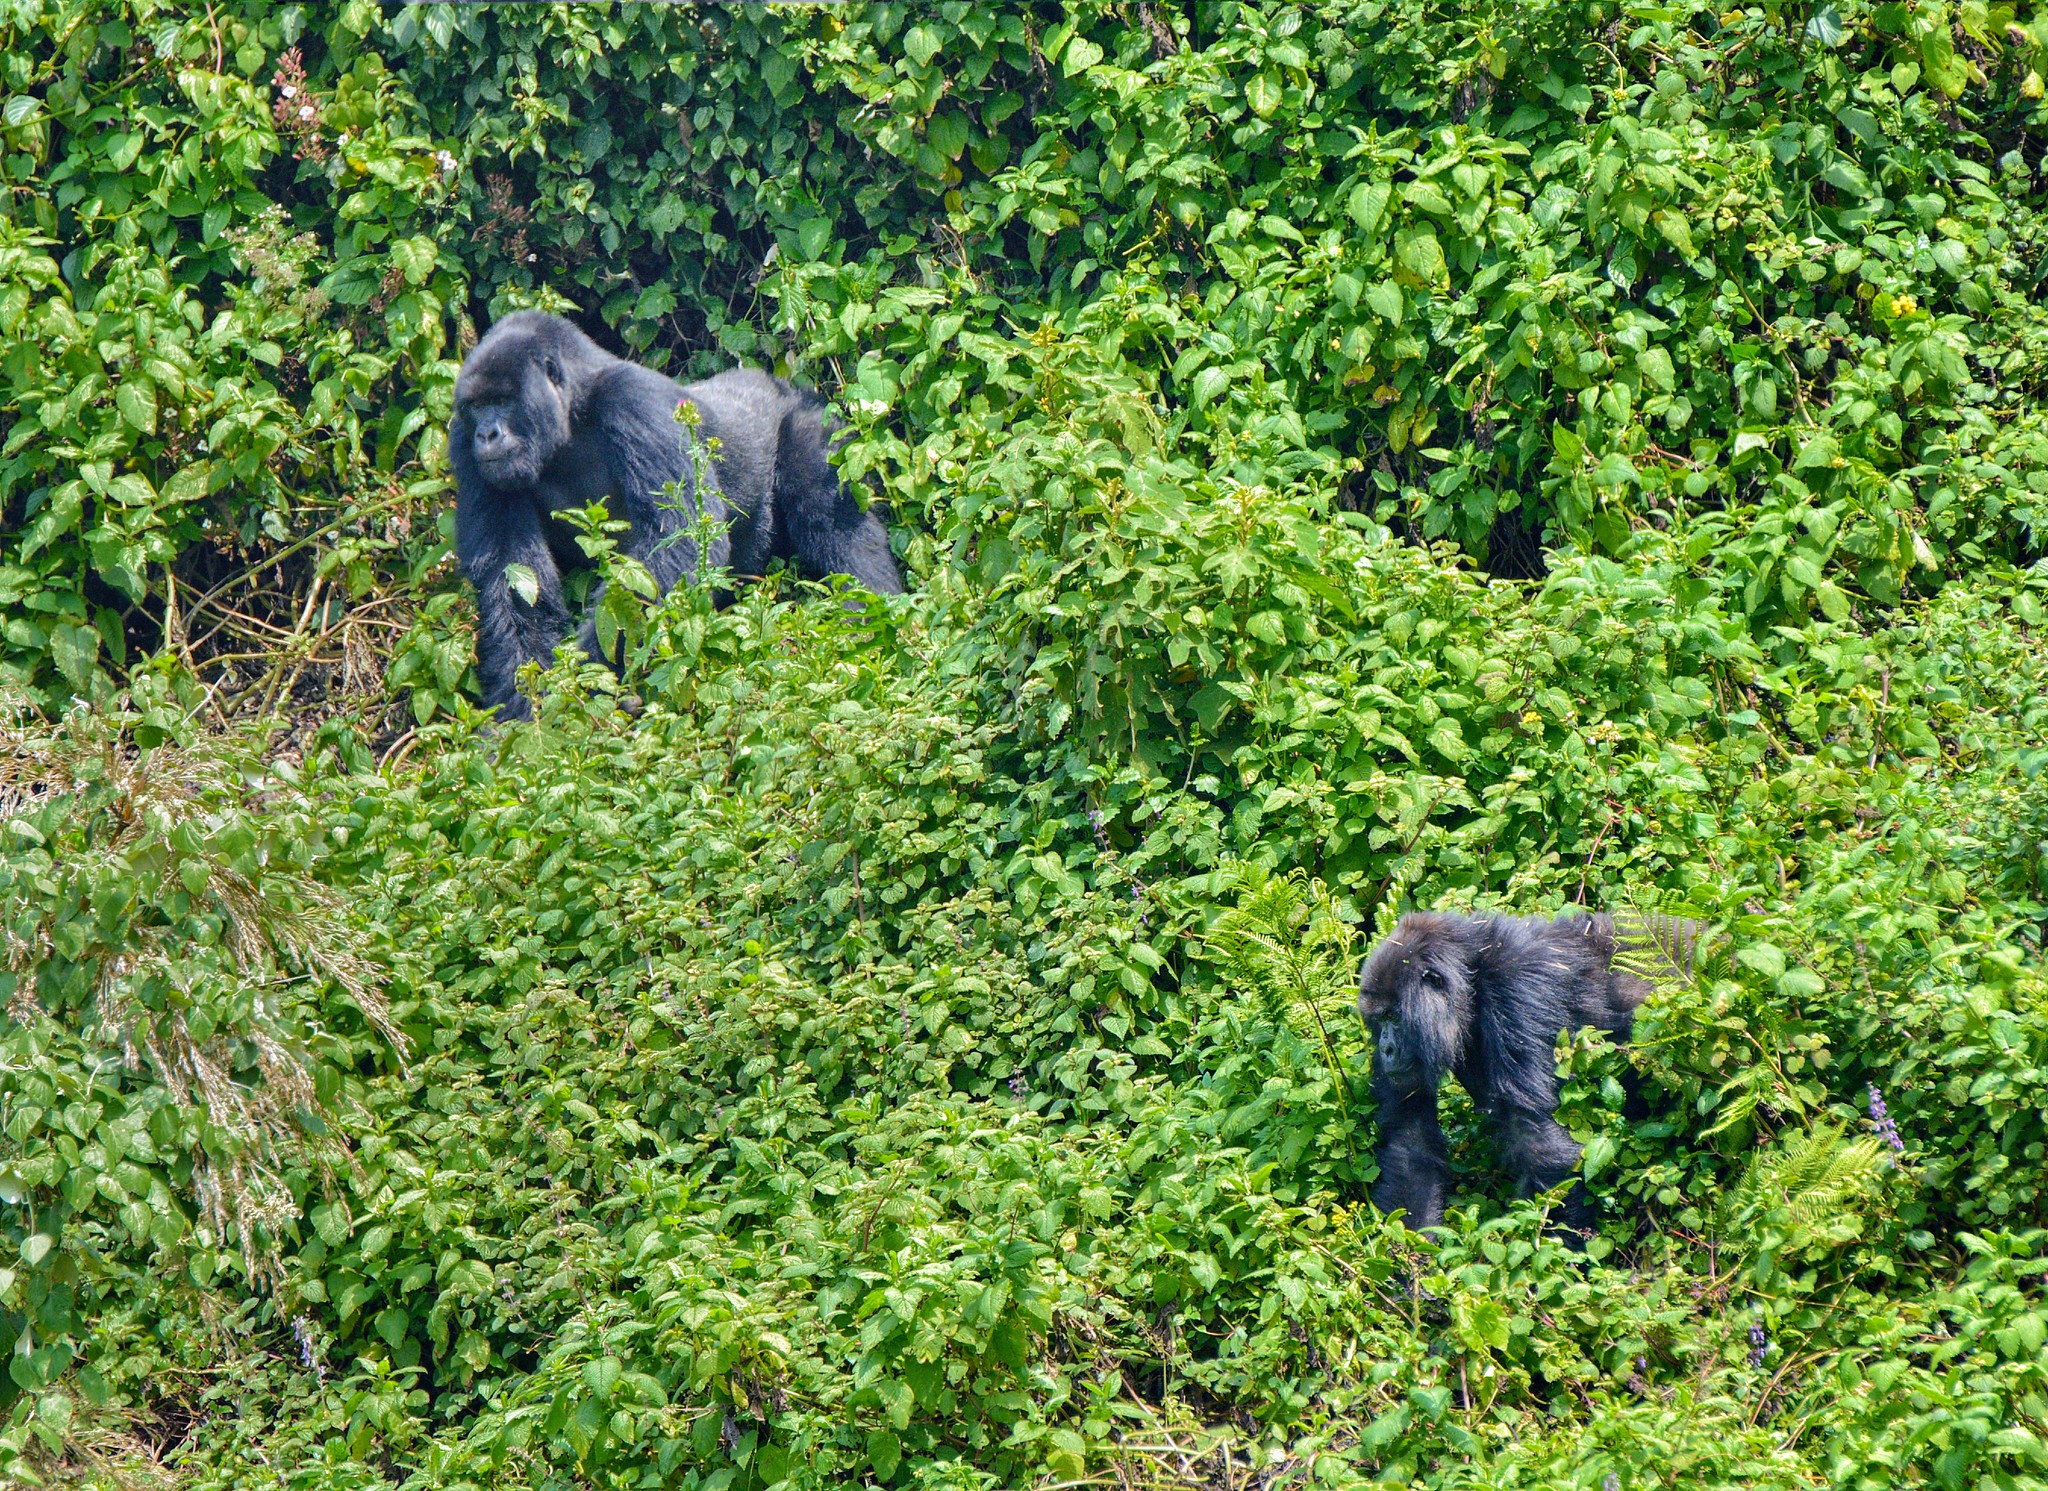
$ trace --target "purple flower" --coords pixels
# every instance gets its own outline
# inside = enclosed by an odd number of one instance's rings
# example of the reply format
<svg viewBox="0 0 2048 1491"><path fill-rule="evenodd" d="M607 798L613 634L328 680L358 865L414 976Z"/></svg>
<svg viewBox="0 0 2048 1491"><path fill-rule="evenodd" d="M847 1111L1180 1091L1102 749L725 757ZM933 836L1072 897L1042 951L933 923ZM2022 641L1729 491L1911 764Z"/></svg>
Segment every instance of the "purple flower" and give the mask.
<svg viewBox="0 0 2048 1491"><path fill-rule="evenodd" d="M314 1373L317 1381L324 1384L324 1366L316 1347L310 1323L302 1314L292 1317L292 1327L301 1351L303 1364Z"/></svg>
<svg viewBox="0 0 2048 1491"><path fill-rule="evenodd" d="M1611 1471L1604 1476L1602 1484L1602 1491L1620 1491L1620 1482L1617 1474Z"/></svg>
<svg viewBox="0 0 2048 1491"><path fill-rule="evenodd" d="M1868 1111L1877 1133L1895 1153L1903 1153L1906 1147L1895 1122L1890 1116L1881 1092L1873 1083L1868 1088Z"/></svg>
<svg viewBox="0 0 2048 1491"><path fill-rule="evenodd" d="M1769 1337L1761 1323L1752 1323L1749 1332L1752 1347L1749 1357L1749 1364L1754 1368L1761 1368L1771 1343Z"/></svg>
<svg viewBox="0 0 2048 1491"><path fill-rule="evenodd" d="M1008 1081L1008 1087L1013 1097L1021 1101L1026 1097L1028 1089L1024 1078L1021 1072L1013 1075Z"/></svg>

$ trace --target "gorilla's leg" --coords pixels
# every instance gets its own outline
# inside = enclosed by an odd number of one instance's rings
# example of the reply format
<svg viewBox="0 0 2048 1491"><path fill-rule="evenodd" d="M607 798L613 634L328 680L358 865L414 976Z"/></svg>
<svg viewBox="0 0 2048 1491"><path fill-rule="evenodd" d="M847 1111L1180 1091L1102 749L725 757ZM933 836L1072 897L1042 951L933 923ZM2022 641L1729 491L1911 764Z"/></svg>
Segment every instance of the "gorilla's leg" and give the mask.
<svg viewBox="0 0 2048 1491"><path fill-rule="evenodd" d="M820 408L808 400L792 405L782 418L771 507L777 527L776 555L791 558L813 579L847 574L878 594L901 594L904 588L879 515L863 509L845 488L827 457L827 435Z"/></svg>
<svg viewBox="0 0 2048 1491"><path fill-rule="evenodd" d="M1550 1190L1572 1174L1578 1164L1583 1149L1554 1118L1554 1113L1510 1108L1500 1113L1497 1120L1499 1146L1505 1167L1518 1181L1524 1194ZM1573 1186L1557 1216L1567 1229L1582 1233L1590 1229L1595 1219L1591 1200L1582 1182Z"/></svg>
<svg viewBox="0 0 2048 1491"><path fill-rule="evenodd" d="M1405 1225L1412 1230L1441 1225L1449 1180L1448 1153L1439 1120L1435 1085L1414 1074L1386 1072L1375 1062L1374 1089L1381 1138L1377 1156L1381 1174L1372 1191L1373 1201L1384 1212L1405 1211Z"/></svg>
<svg viewBox="0 0 2048 1491"><path fill-rule="evenodd" d="M523 719L531 714L530 704L514 685L517 669L530 660L549 667L555 648L568 629L569 615L556 565L533 506L526 501L507 500L474 482L459 485L457 531L463 564L477 595L477 657L485 707L497 706L501 720ZM524 565L532 574L538 591L531 605L512 589L504 571L512 564Z"/></svg>

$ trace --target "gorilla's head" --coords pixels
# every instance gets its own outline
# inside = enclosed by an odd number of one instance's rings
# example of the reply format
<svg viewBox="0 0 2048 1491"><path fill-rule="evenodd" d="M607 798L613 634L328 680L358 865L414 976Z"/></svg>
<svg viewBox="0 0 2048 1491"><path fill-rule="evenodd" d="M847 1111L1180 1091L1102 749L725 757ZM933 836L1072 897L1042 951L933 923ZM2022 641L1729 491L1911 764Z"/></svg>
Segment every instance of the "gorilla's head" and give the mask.
<svg viewBox="0 0 2048 1491"><path fill-rule="evenodd" d="M479 472L491 485L508 490L527 490L536 485L553 457L570 438L579 380L592 361L605 356L583 333L561 317L523 310L504 317L489 330L466 360L457 379L454 439L467 439Z"/></svg>
<svg viewBox="0 0 2048 1491"><path fill-rule="evenodd" d="M1451 1069L1462 1053L1473 1017L1472 965L1465 940L1472 924L1461 918L1427 913L1408 913L1366 960L1360 978L1359 1012L1376 1029L1380 1066L1390 1074L1419 1076L1433 1082Z"/></svg>

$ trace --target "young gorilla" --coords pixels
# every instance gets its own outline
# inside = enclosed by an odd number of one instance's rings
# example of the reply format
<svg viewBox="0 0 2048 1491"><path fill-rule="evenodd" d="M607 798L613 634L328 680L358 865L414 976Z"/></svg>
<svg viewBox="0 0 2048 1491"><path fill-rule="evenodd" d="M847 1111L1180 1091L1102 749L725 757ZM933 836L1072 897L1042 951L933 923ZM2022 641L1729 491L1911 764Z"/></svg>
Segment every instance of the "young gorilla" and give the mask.
<svg viewBox="0 0 2048 1491"><path fill-rule="evenodd" d="M1407 1226L1418 1229L1442 1223L1450 1168L1437 1110L1437 1086L1446 1072L1455 1074L1494 1127L1505 1164L1527 1194L1559 1184L1577 1165L1582 1148L1557 1121L1556 1037L1563 1031L1595 1025L1625 1043L1649 984L1612 968L1617 936L1610 916L1566 914L1553 920L1408 913L1363 965L1359 1011L1377 1030L1372 1077L1381 1135L1375 1202L1382 1211L1405 1210ZM1560 1219L1575 1232L1590 1227L1593 1209L1582 1184L1571 1190Z"/></svg>
<svg viewBox="0 0 2048 1491"><path fill-rule="evenodd" d="M525 310L499 320L472 351L458 377L448 448L457 481L457 551L478 596L478 660L486 704L515 719L531 711L513 684L518 667L531 659L545 666L572 624L560 576L588 563L561 511L601 501L629 526L619 551L643 564L663 591L697 573L696 527L699 510L721 526L708 559L741 575L761 574L771 558L791 558L811 577L848 574L879 594L903 591L881 520L852 500L827 460L829 433L819 399L763 372L738 368L688 386L607 353L563 318ZM674 413L685 400L702 414L698 435L720 443L707 480ZM505 570L523 564L539 582L531 605L510 587ZM594 622L586 617L576 640L587 656L598 657ZM670 482L680 485L678 499L663 494Z"/></svg>

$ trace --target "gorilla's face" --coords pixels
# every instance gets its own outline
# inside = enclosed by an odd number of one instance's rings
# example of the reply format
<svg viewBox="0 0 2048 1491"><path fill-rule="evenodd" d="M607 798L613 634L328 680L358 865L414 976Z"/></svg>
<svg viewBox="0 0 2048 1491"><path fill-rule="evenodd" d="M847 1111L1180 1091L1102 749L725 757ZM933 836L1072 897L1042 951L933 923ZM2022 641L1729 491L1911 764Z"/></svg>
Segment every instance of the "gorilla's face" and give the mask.
<svg viewBox="0 0 2048 1491"><path fill-rule="evenodd" d="M1469 965L1456 919L1421 913L1404 915L1392 933L1367 959L1360 978L1359 1012L1376 1030L1379 1065L1390 1074L1410 1074L1434 1081L1450 1070L1462 1054L1471 1021L1473 1003Z"/></svg>
<svg viewBox="0 0 2048 1491"><path fill-rule="evenodd" d="M508 326L483 340L462 370L456 389L458 439L466 421L471 454L484 478L494 486L509 490L527 490L537 485L549 462L570 437L570 400L561 359L526 328Z"/></svg>

